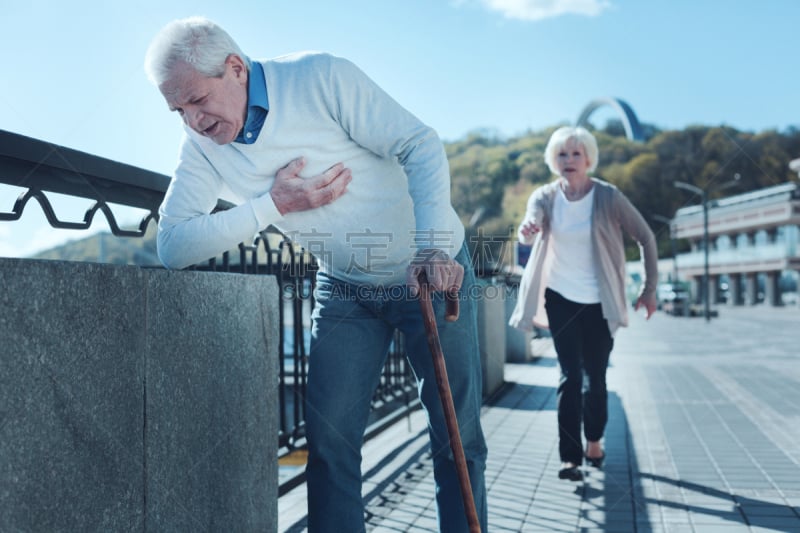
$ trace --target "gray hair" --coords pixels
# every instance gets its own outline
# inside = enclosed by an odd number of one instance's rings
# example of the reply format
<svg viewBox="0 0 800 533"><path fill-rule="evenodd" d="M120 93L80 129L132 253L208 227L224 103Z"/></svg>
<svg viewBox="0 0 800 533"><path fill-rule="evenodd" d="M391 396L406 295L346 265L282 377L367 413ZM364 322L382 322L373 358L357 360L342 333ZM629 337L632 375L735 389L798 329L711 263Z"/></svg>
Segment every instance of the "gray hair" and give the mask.
<svg viewBox="0 0 800 533"><path fill-rule="evenodd" d="M589 131L582 127L576 127L566 126L558 129L552 134L545 149L544 157L547 165L554 174L558 174L558 168L556 162L556 155L569 139L573 139L583 146L590 165L587 172L592 172L597 168L599 153L598 146L595 138Z"/></svg>
<svg viewBox="0 0 800 533"><path fill-rule="evenodd" d="M175 66L184 63L190 65L199 73L207 77L221 77L225 71L225 62L231 54L239 56L249 69L250 62L230 35L213 21L203 17L190 17L173 21L160 30L151 42L145 56L145 71L150 81L158 87L169 79Z"/></svg>

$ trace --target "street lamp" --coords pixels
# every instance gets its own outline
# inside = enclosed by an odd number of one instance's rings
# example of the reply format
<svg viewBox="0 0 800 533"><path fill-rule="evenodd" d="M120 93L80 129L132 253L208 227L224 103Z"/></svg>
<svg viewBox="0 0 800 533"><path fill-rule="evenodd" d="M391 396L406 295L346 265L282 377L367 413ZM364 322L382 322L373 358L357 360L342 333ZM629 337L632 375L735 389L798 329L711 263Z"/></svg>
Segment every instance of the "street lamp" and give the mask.
<svg viewBox="0 0 800 533"><path fill-rule="evenodd" d="M704 299L704 315L707 322L710 321L711 316L710 307L709 266L709 244L708 221L708 195L706 190L691 184L680 181L674 181L674 186L678 188L690 191L700 196L703 210L703 236L704 258L704 270L702 286ZM732 181L728 182L717 188L719 190L727 188L737 184L741 174L736 173Z"/></svg>

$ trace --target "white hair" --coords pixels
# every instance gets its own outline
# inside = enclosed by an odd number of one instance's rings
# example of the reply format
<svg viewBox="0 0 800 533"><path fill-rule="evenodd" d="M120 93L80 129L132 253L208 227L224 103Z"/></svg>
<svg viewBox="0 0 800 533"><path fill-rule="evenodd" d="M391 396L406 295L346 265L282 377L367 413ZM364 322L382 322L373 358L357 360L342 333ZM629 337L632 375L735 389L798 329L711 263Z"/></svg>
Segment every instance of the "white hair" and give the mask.
<svg viewBox="0 0 800 533"><path fill-rule="evenodd" d="M190 17L172 21L159 31L150 44L145 56L145 71L150 81L158 87L169 79L176 65L187 64L206 77L221 77L225 71L225 62L230 55L238 55L250 69L250 62L230 35L218 25L205 17Z"/></svg>
<svg viewBox="0 0 800 533"><path fill-rule="evenodd" d="M582 127L576 127L566 126L558 129L552 134L545 149L544 157L547 165L554 174L558 174L558 168L556 162L557 154L561 150L568 140L573 139L583 146L589 163L588 173L597 169L599 152L596 139L589 131Z"/></svg>

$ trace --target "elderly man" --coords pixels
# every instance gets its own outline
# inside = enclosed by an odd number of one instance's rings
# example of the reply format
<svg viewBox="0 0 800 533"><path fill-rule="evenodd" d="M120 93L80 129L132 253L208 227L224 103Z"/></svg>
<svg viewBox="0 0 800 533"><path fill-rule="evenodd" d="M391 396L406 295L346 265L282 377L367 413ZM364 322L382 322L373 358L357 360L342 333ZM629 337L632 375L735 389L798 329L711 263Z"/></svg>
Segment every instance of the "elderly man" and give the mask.
<svg viewBox="0 0 800 533"><path fill-rule="evenodd" d="M405 333L407 354L418 381L421 400L428 415L440 531L467 531L466 519L419 306L415 298L422 271L435 291L460 291L461 315L457 322L444 322L443 292L437 292L434 304L476 505L486 531L485 444L479 420L482 384L475 320L475 280L464 242L464 229L450 202L449 166L438 135L393 100L351 62L324 53L299 53L264 61L251 61L224 30L209 20L197 17L174 21L161 30L148 48L145 65L149 77L186 125L178 165L160 210L157 252L168 268L183 268L228 250L272 225L316 255L320 267L316 281L306 407L309 453L307 474L310 531L364 531L360 451L373 395L395 328ZM221 195L238 205L228 211L209 214Z"/></svg>

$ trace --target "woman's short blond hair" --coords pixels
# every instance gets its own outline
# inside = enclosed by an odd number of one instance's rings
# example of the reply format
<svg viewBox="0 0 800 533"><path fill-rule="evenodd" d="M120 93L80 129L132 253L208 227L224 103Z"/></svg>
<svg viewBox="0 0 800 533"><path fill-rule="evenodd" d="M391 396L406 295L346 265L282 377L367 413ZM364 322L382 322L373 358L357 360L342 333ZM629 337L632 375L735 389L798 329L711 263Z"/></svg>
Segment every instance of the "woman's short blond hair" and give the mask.
<svg viewBox="0 0 800 533"><path fill-rule="evenodd" d="M544 157L547 165L553 174L558 174L558 168L556 162L556 158L558 153L569 140L573 139L583 146L589 163L588 172L592 172L597 168L599 152L596 139L589 131L582 127L576 127L566 126L558 129L552 134L545 149Z"/></svg>

